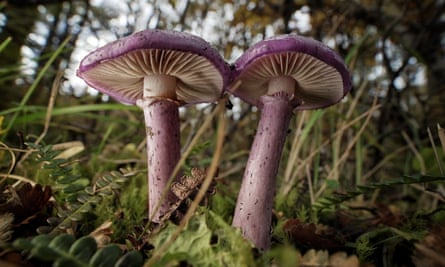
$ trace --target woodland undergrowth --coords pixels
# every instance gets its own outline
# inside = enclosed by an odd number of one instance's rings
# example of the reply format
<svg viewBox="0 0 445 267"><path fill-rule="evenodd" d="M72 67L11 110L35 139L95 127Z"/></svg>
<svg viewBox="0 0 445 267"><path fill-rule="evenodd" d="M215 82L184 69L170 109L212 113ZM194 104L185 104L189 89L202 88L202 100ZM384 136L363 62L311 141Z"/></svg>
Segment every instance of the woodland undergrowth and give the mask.
<svg viewBox="0 0 445 267"><path fill-rule="evenodd" d="M380 110L379 98L370 99L366 106L368 83L364 81L338 105L324 110L298 112L292 120L282 159L276 191L272 233L272 248L267 252L258 251L230 225L241 179L258 118L258 111L242 102L237 112L228 107L229 97L204 107L188 107L181 110L182 157L176 171L183 169L185 177L193 179L193 170L207 170L197 188L188 188L184 199L172 206L172 210L160 224L152 224L147 216L147 196L144 130L141 126L142 114L137 108L114 103L102 103L90 95L79 98L59 94L61 75L55 74L47 106L33 106L27 102L39 88L39 79L48 69L44 67L17 107L0 112L0 265L23 266L445 266L444 187L445 132L442 128L426 129L431 137L425 141L413 140L405 133L403 145L388 152L375 164L368 158L372 149L379 146L376 130L372 123L374 114ZM63 45L47 61L47 66L63 49Z"/></svg>

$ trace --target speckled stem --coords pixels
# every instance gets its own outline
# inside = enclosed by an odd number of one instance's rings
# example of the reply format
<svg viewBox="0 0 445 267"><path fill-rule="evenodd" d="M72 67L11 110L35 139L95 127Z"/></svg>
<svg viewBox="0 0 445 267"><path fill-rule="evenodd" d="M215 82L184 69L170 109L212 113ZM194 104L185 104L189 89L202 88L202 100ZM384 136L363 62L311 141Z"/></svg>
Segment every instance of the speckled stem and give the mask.
<svg viewBox="0 0 445 267"><path fill-rule="evenodd" d="M262 96L260 99L262 106L262 111L256 135L249 156L236 206L233 222L233 226L241 229L243 235L254 243L256 247L265 250L270 247L270 231L277 174L283 146L285 141L292 112L292 107L289 103L289 96L285 94L277 94L272 96Z"/></svg>
<svg viewBox="0 0 445 267"><path fill-rule="evenodd" d="M180 158L180 135L179 118L178 103L169 99L155 98L145 98L142 100L138 101L138 105L144 110L146 129L147 155L148 165L148 183L149 197L148 201L150 219L159 201L162 201L157 213L153 218L153 222L159 222L159 218L169 209L169 204L174 202L176 198L174 194L170 192L165 199L161 199L163 192L174 169Z"/></svg>

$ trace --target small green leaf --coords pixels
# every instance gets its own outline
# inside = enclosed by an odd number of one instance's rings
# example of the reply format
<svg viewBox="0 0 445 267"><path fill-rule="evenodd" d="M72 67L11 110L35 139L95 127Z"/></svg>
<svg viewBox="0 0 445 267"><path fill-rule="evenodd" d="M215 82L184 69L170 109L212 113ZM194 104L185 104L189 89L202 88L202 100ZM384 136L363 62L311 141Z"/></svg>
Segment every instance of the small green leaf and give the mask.
<svg viewBox="0 0 445 267"><path fill-rule="evenodd" d="M12 243L13 247L14 247L21 250L31 250L33 246L30 241L24 238L19 238Z"/></svg>
<svg viewBox="0 0 445 267"><path fill-rule="evenodd" d="M45 261L52 261L58 258L59 257L59 253L55 250L47 246L39 245L37 245L31 249L31 254L36 257Z"/></svg>
<svg viewBox="0 0 445 267"><path fill-rule="evenodd" d="M94 188L91 186L87 186L89 187L85 187L84 190L87 194L92 195L95 193Z"/></svg>
<svg viewBox="0 0 445 267"><path fill-rule="evenodd" d="M100 180L97 180L96 184L98 188L102 188L108 186L109 184L109 182L103 179L98 179Z"/></svg>
<svg viewBox="0 0 445 267"><path fill-rule="evenodd" d="M57 183L62 184L68 184L76 182L81 176L79 175L75 175L69 174L71 175L64 176L57 179Z"/></svg>
<svg viewBox="0 0 445 267"><path fill-rule="evenodd" d="M77 197L77 201L81 203L84 203L90 200L91 196L85 193L80 193Z"/></svg>
<svg viewBox="0 0 445 267"><path fill-rule="evenodd" d="M70 194L80 191L84 189L84 186L80 184L74 183L75 184L71 184L63 188L62 191L65 194Z"/></svg>
<svg viewBox="0 0 445 267"><path fill-rule="evenodd" d="M95 204L100 203L98 202L102 199L100 197L96 196L91 196L89 200L89 201L91 204Z"/></svg>
<svg viewBox="0 0 445 267"><path fill-rule="evenodd" d="M106 188L106 190L100 189L102 190L98 191L98 193L99 195L104 197L112 195L113 193L111 189L112 188Z"/></svg>
<svg viewBox="0 0 445 267"><path fill-rule="evenodd" d="M143 265L143 258L141 254L137 251L130 251L120 258L116 263L114 267L139 267Z"/></svg>
<svg viewBox="0 0 445 267"><path fill-rule="evenodd" d="M97 251L93 256L90 261L90 265L94 267L108 267L113 266L120 257L121 255L121 250L117 245L113 244L111 244Z"/></svg>
<svg viewBox="0 0 445 267"><path fill-rule="evenodd" d="M62 221L57 227L62 230L69 228L72 226L72 221L67 219L66 219Z"/></svg>
<svg viewBox="0 0 445 267"><path fill-rule="evenodd" d="M49 243L49 247L57 250L68 251L75 240L75 239L72 235L66 234L61 234L57 236Z"/></svg>
<svg viewBox="0 0 445 267"><path fill-rule="evenodd" d="M90 236L83 236L74 242L69 251L70 254L83 261L88 262L95 252L96 252L97 248L97 244L94 238Z"/></svg>
<svg viewBox="0 0 445 267"><path fill-rule="evenodd" d="M84 213L78 212L71 214L67 219L71 220L73 222L77 222L82 221L84 217Z"/></svg>
<svg viewBox="0 0 445 267"><path fill-rule="evenodd" d="M326 181L325 181L328 188L331 189L335 190L339 188L339 184L338 180L330 179L326 179Z"/></svg>
<svg viewBox="0 0 445 267"><path fill-rule="evenodd" d="M36 230L37 233L40 234L49 234L53 229L53 227L49 226L48 226L44 225L46 226L39 226Z"/></svg>
<svg viewBox="0 0 445 267"><path fill-rule="evenodd" d="M61 221L62 220L58 217L50 217L45 221L48 221L46 222L52 226L54 226L60 223Z"/></svg>
<svg viewBox="0 0 445 267"><path fill-rule="evenodd" d="M120 185L116 183L112 183L111 185L110 183L110 187L114 190L117 190L121 188L121 185Z"/></svg>
<svg viewBox="0 0 445 267"><path fill-rule="evenodd" d="M109 183L113 182L114 178L112 175L104 175L102 178L103 181Z"/></svg>
<svg viewBox="0 0 445 267"><path fill-rule="evenodd" d="M77 194L75 194L79 191L75 191L77 192L74 192L74 194L68 194L65 198L65 202L70 203L75 203L77 200Z"/></svg>
<svg viewBox="0 0 445 267"><path fill-rule="evenodd" d="M66 210L60 209L57 211L57 216L60 218L64 218L68 216L69 214L70 213Z"/></svg>
<svg viewBox="0 0 445 267"><path fill-rule="evenodd" d="M48 246L52 239L52 236L50 235L45 234L43 235L39 235L35 237L31 240L31 244L40 246L44 246L44 247Z"/></svg>

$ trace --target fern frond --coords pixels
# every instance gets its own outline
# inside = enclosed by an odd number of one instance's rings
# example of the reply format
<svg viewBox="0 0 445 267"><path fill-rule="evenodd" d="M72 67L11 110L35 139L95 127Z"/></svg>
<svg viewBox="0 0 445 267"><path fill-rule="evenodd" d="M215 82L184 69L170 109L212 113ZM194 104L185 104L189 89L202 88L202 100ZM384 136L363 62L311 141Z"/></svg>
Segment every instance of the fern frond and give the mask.
<svg viewBox="0 0 445 267"><path fill-rule="evenodd" d="M98 179L93 186L88 186L76 195L76 202L68 203L62 210L61 206L57 214L58 218L51 218L47 221L52 226L51 233L53 233L66 230L67 228L71 228L73 224L77 223L85 218L85 215L89 213L103 198L111 195L121 188L122 184L128 181L128 178L135 174L124 170L119 171L114 171ZM48 232L49 228L43 228L41 232Z"/></svg>
<svg viewBox="0 0 445 267"><path fill-rule="evenodd" d="M54 178L58 188L58 192L63 200L63 204L57 208L57 217L52 217L48 219L49 226L38 227L38 233L52 233L64 231L85 218L85 215L89 213L103 198L115 194L130 177L137 174L130 170L121 169L120 171L114 171L101 177L93 184L87 179L76 173L72 165L72 161L62 158L58 158L59 152L52 149L52 146L31 143L27 143L29 147L36 150L38 162L41 162L43 168L50 170L50 175Z"/></svg>
<svg viewBox="0 0 445 267"><path fill-rule="evenodd" d="M70 202L76 201L77 193L83 190L90 182L89 180L74 172L72 164L68 159L64 158L60 158L56 157L62 152L52 149L52 145L44 145L32 143L26 143L27 146L36 151L36 161L42 164L42 168L50 171L50 175L55 181L58 187L58 192L63 201Z"/></svg>
<svg viewBox="0 0 445 267"><path fill-rule="evenodd" d="M99 249L95 240L92 236L84 236L76 240L72 235L66 234L60 234L56 236L52 235L43 234L30 239L21 238L13 242L12 246L16 249L28 252L30 256L46 262L51 262L53 266L94 267L104 266L117 267L129 266L134 267L142 266L143 262L143 257L138 251L132 251L124 253L117 244L111 244Z"/></svg>
<svg viewBox="0 0 445 267"><path fill-rule="evenodd" d="M317 200L314 204L313 208L320 210L327 209L340 204L353 198L357 196L371 192L377 189L383 189L391 186L404 185L415 184L419 184L440 181L445 181L445 177L439 176L416 175L414 176L403 176L397 179L393 179L380 182L372 183L364 185L358 185L357 190L349 191L345 193L333 193L332 195L321 198Z"/></svg>

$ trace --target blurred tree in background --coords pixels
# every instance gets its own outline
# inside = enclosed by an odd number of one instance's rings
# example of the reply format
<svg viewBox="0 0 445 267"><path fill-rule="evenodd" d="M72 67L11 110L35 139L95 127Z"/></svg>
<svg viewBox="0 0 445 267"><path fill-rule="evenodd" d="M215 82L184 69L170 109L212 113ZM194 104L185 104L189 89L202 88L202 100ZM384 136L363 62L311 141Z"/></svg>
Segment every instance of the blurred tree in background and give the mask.
<svg viewBox="0 0 445 267"><path fill-rule="evenodd" d="M354 112L359 115L370 109L375 98L380 108L374 111L369 124L359 142L364 152L363 173L379 166L380 173L398 174L414 170L405 166L407 158L393 155L393 151L410 151L407 144L411 143L420 149L430 146L427 134L427 127L435 129L436 123L445 124L445 0L319 0L315 1L297 0L228 1L222 0L200 0L156 1L152 0L114 1L89 1L13 0L0 2L0 41L12 38L1 54L0 88L2 97L0 109L13 108L21 99L52 51L56 50L65 39L70 38L61 55L55 60L38 85L38 90L32 95L29 104L46 104L56 72L63 71L65 75L58 100L68 103L101 102L100 98L88 95L86 86L74 77L75 69L79 61L87 52L118 38L146 28L156 28L186 31L199 35L217 47L229 62L233 62L251 44L273 35L291 33L309 36L322 41L338 51L346 60L353 74L354 91L347 99L358 98ZM229 113L235 119L230 125L229 132L238 131L237 136L228 136L227 151L248 150L251 143L245 141L245 136L252 137L256 124L256 117L249 106L234 100L237 107ZM335 130L335 125L326 124L323 128L327 139ZM347 132L341 145L345 148L348 144ZM342 117L343 110L339 109L337 116ZM324 157L334 157L328 153ZM351 160L358 156L350 155Z"/></svg>

